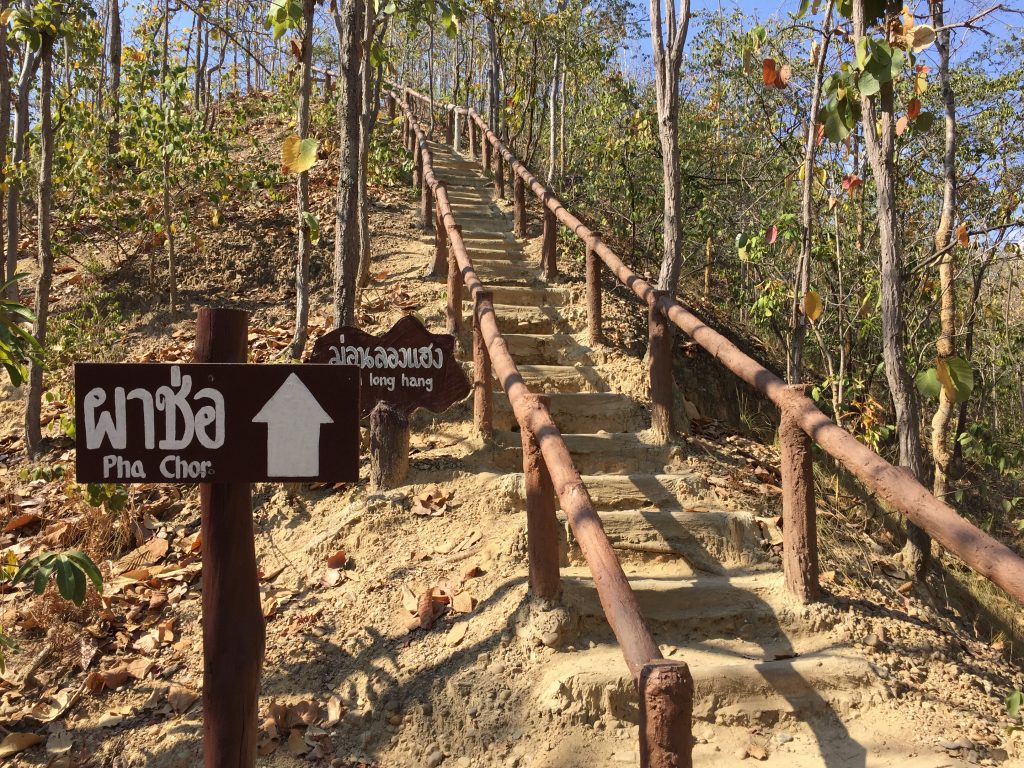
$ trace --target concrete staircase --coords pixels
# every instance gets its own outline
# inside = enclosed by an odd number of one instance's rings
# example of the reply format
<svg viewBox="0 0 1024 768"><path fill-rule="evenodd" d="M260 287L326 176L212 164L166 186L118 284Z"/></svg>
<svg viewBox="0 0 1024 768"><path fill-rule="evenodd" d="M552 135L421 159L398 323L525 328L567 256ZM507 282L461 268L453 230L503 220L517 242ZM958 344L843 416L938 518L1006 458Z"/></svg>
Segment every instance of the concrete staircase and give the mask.
<svg viewBox="0 0 1024 768"><path fill-rule="evenodd" d="M595 351L581 344L561 312L569 299L565 288L545 282L536 260L526 258L523 244L512 235L512 221L493 201L490 182L481 175L478 163L453 154L448 147L432 145L435 172L447 182L448 194L479 277L493 294L499 326L530 389L550 395L551 409L629 577L654 636L666 655L688 661L696 683L695 716L722 729L736 728L744 739L750 728L781 723L807 729L820 746L818 759L797 761L799 765L867 765L864 750L851 742L844 720L877 693L879 682L867 661L832 631L839 613L828 605L807 609L791 602L780 572L764 552L762 524L751 512L709 508L695 499L691 490L700 480L684 464L681 446L659 446L650 435L646 404L615 390L615 383L603 376ZM606 623L592 579L565 526L568 567L563 569L564 602L578 612L581 630L572 652L559 655L535 688L539 708L575 722L594 723L608 717L636 720L636 696L619 650ZM520 437L508 401L496 385L493 444L480 464L513 476L521 471ZM699 743L695 755L701 765L736 765L736 752L703 754ZM464 300L464 317L471 317L472 305Z"/></svg>

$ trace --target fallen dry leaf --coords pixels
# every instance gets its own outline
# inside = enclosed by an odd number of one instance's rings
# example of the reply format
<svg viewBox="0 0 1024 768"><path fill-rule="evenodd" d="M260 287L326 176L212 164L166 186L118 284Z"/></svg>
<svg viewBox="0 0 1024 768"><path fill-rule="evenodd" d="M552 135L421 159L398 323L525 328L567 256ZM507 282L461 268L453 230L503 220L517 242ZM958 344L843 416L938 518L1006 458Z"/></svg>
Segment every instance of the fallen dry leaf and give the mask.
<svg viewBox="0 0 1024 768"><path fill-rule="evenodd" d="M446 639L449 645L455 646L462 642L467 632L468 626L467 621L462 621L453 625L449 631Z"/></svg>
<svg viewBox="0 0 1024 768"><path fill-rule="evenodd" d="M106 671L95 671L89 674L84 682L86 687L92 694L98 694L107 688L112 690L123 684L129 678L129 671L126 666L122 665Z"/></svg>
<svg viewBox="0 0 1024 768"><path fill-rule="evenodd" d="M167 694L167 700L173 711L179 714L186 712L199 698L198 694L181 685L173 684L169 688Z"/></svg>
<svg viewBox="0 0 1024 768"><path fill-rule="evenodd" d="M434 604L430 591L427 591L420 595L417 601L417 606L416 611L419 627L423 629L429 629L433 624L435 619Z"/></svg>
<svg viewBox="0 0 1024 768"><path fill-rule="evenodd" d="M321 585L325 587L331 587L335 586L343 580L343 575L340 569L327 567L321 579Z"/></svg>
<svg viewBox="0 0 1024 768"><path fill-rule="evenodd" d="M51 754L62 754L70 750L73 745L73 741L71 736L63 727L57 726L51 733L46 742L46 751Z"/></svg>
<svg viewBox="0 0 1024 768"><path fill-rule="evenodd" d="M340 720L344 712L344 708L341 701L340 697L336 695L332 695L329 699L327 705L327 718L324 725L331 726L337 724Z"/></svg>
<svg viewBox="0 0 1024 768"><path fill-rule="evenodd" d="M345 550L338 550L337 552L328 557L327 564L328 568L335 569L341 569L345 567L347 563L347 555Z"/></svg>
<svg viewBox="0 0 1024 768"><path fill-rule="evenodd" d="M468 613L472 612L474 605L474 601L471 595L467 592L463 591L453 597L451 603L453 610L459 613Z"/></svg>
<svg viewBox="0 0 1024 768"><path fill-rule="evenodd" d="M306 754L310 750L306 743L302 731L296 728L291 731L287 743L288 749L291 755L296 757L300 757Z"/></svg>
<svg viewBox="0 0 1024 768"><path fill-rule="evenodd" d="M44 738L36 734L24 732L10 732L0 744L0 757L8 757L30 748L42 742Z"/></svg>
<svg viewBox="0 0 1024 768"><path fill-rule="evenodd" d="M10 533L15 531L30 524L40 520L40 515L33 513L27 512L15 516L9 520L3 530L3 533Z"/></svg>
<svg viewBox="0 0 1024 768"><path fill-rule="evenodd" d="M461 581L464 582L482 575L482 571L480 567L474 564L475 565L470 565L464 569L461 575Z"/></svg>

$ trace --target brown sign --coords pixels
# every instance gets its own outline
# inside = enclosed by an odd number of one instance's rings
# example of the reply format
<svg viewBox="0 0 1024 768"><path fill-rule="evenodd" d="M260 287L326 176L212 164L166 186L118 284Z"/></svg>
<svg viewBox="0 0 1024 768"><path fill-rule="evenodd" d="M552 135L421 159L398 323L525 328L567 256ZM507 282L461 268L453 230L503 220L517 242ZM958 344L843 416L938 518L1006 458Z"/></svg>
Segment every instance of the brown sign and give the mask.
<svg viewBox="0 0 1024 768"><path fill-rule="evenodd" d="M175 483L310 480L338 482L358 480L359 430L357 409L359 378L355 367L346 366L208 364L115 364L77 363L75 369L77 476L78 482L164 482Z"/></svg>
<svg viewBox="0 0 1024 768"><path fill-rule="evenodd" d="M360 401L362 414L366 416L379 401L385 401L403 409L407 414L420 407L436 412L443 411L469 394L470 384L455 356L455 337L445 334L432 334L415 316L405 316L380 338L351 327L343 327L329 332L315 341L309 362L359 366L361 373Z"/></svg>

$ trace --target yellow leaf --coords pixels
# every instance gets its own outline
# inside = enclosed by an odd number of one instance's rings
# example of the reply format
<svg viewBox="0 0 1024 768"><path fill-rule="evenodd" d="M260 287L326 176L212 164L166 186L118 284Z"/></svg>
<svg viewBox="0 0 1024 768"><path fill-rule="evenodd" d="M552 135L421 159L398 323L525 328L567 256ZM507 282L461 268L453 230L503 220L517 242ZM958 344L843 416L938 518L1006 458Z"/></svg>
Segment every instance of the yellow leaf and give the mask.
<svg viewBox="0 0 1024 768"><path fill-rule="evenodd" d="M214 209L211 216L211 222L212 226L217 227L221 226L221 214L219 209Z"/></svg>
<svg viewBox="0 0 1024 768"><path fill-rule="evenodd" d="M905 34L914 28L914 17L906 5L904 5L902 11L904 21L903 25Z"/></svg>
<svg viewBox="0 0 1024 768"><path fill-rule="evenodd" d="M956 389L950 374L948 365L945 359L940 357L936 363L936 373L948 400L951 402L956 402Z"/></svg>
<svg viewBox="0 0 1024 768"><path fill-rule="evenodd" d="M317 140L313 138L302 139L296 134L292 134L285 139L282 145L282 164L289 173L301 173L307 171L317 163Z"/></svg>
<svg viewBox="0 0 1024 768"><path fill-rule="evenodd" d="M936 41L936 33L933 27L926 25L920 25L913 28L908 38L908 42L914 53L918 53L930 47Z"/></svg>
<svg viewBox="0 0 1024 768"><path fill-rule="evenodd" d="M966 223L961 223L956 230L956 238L958 243L963 247L969 246L970 242Z"/></svg>
<svg viewBox="0 0 1024 768"><path fill-rule="evenodd" d="M820 295L815 291L811 290L804 295L803 308L804 313L812 322L816 322L821 316L823 312L823 303Z"/></svg>

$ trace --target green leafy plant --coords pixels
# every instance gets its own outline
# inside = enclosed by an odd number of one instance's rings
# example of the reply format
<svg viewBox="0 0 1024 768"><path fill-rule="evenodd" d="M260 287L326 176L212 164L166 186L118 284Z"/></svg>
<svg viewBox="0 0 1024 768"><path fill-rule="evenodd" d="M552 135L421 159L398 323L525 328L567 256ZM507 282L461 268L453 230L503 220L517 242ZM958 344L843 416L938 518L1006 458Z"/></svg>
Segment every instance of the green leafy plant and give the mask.
<svg viewBox="0 0 1024 768"><path fill-rule="evenodd" d="M26 379L25 365L29 360L38 361L43 350L28 329L34 321L34 315L30 309L16 301L0 297L0 363L5 369L13 386L20 386ZM7 287L25 275L14 275L11 281L0 285L0 296L6 295Z"/></svg>
<svg viewBox="0 0 1024 768"><path fill-rule="evenodd" d="M42 594L50 582L51 576L55 578L60 595L76 605L82 605L86 598L88 582L92 582L97 592L102 593L102 577L97 567L88 555L78 550L68 550L58 553L44 553L30 559L21 565L12 578L12 582L31 581L35 594Z"/></svg>

